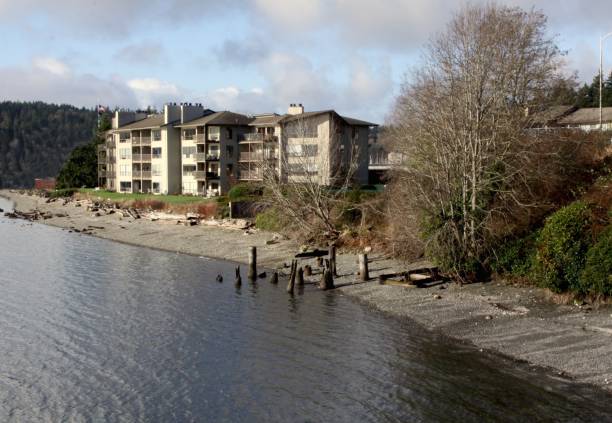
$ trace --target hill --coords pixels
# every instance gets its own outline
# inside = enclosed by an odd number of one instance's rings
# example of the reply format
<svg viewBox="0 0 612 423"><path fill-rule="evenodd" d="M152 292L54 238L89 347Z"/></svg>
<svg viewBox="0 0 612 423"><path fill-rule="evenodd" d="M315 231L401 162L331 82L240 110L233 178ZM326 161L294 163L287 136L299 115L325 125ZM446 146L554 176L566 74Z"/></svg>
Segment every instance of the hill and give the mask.
<svg viewBox="0 0 612 423"><path fill-rule="evenodd" d="M55 177L69 154L75 147L89 142L94 132L97 117L95 111L68 105L58 105L39 102L7 102L0 102L0 188L28 188L33 186L34 177Z"/></svg>

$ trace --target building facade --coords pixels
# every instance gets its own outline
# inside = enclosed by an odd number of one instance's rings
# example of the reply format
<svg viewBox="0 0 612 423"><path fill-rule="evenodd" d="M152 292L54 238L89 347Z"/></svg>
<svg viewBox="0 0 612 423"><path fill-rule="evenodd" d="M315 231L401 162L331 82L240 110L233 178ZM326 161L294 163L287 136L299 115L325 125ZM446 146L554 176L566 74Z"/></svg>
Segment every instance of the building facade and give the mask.
<svg viewBox="0 0 612 423"><path fill-rule="evenodd" d="M238 181L264 181L264 172L273 172L278 177L288 181L298 181L314 177L321 185L332 185L337 175L351 167L355 183L368 184L368 139L373 123L341 116L332 110L305 112L302 105L291 104L286 115L270 114L249 116L228 111L214 112L199 105L183 104L167 104L162 113L148 115L132 112L116 112L104 143L98 147L98 165L99 185L109 190L128 193L137 192L160 194L179 194L209 196L223 195Z"/></svg>

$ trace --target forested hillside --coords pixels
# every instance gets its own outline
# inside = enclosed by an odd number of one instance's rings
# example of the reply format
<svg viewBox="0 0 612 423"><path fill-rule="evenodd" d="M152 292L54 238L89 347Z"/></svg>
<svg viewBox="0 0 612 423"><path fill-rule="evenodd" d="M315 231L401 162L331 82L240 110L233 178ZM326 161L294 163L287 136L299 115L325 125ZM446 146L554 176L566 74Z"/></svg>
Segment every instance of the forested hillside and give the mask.
<svg viewBox="0 0 612 423"><path fill-rule="evenodd" d="M35 177L55 177L69 154L76 146L86 144L92 139L96 123L96 114L94 110L81 109L67 105L57 105L40 102L29 103L17 102L0 102L0 188L32 187Z"/></svg>

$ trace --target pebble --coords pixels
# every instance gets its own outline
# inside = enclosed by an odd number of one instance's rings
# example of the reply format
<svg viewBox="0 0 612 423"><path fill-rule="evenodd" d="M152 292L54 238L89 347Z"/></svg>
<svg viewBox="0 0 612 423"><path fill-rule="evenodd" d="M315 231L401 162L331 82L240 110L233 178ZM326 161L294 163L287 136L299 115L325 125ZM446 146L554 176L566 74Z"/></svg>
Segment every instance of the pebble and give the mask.
<svg viewBox="0 0 612 423"><path fill-rule="evenodd" d="M442 297L440 295L436 294L432 296L434 297L432 298L437 299L441 299Z"/></svg>
<svg viewBox="0 0 612 423"><path fill-rule="evenodd" d="M486 315L485 318L486 320L490 320L493 319L493 316L489 315Z"/></svg>

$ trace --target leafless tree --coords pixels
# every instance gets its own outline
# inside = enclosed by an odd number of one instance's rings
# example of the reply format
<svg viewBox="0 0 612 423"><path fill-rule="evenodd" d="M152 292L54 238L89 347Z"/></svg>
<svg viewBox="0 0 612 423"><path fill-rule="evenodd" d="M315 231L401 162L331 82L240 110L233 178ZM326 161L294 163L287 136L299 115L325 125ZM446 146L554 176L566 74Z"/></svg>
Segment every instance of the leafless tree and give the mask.
<svg viewBox="0 0 612 423"><path fill-rule="evenodd" d="M354 142L343 130L343 125L334 117L330 120L329 133L318 133L318 121L310 117L296 117L283 124L281 147L277 159L264 161L262 171L266 188L269 192L268 202L298 227L305 229L311 235L323 230L328 237L336 237L338 233L334 224L335 207L353 183L353 178L358 167L358 152Z"/></svg>
<svg viewBox="0 0 612 423"><path fill-rule="evenodd" d="M427 246L440 263L458 275L469 273L479 261L489 244L487 225L493 215L505 211L496 207L500 196L522 206L527 206L523 192L527 187L523 172L526 163L533 160L526 130L531 118L525 111L542 107L550 82L557 80L561 63L561 54L554 41L546 35L546 17L540 12L489 4L485 6L467 5L455 15L444 32L437 36L425 49L421 66L403 87L392 116L393 148L408 158L394 175L398 190L396 202L404 202L405 209L418 214L418 221Z"/></svg>

